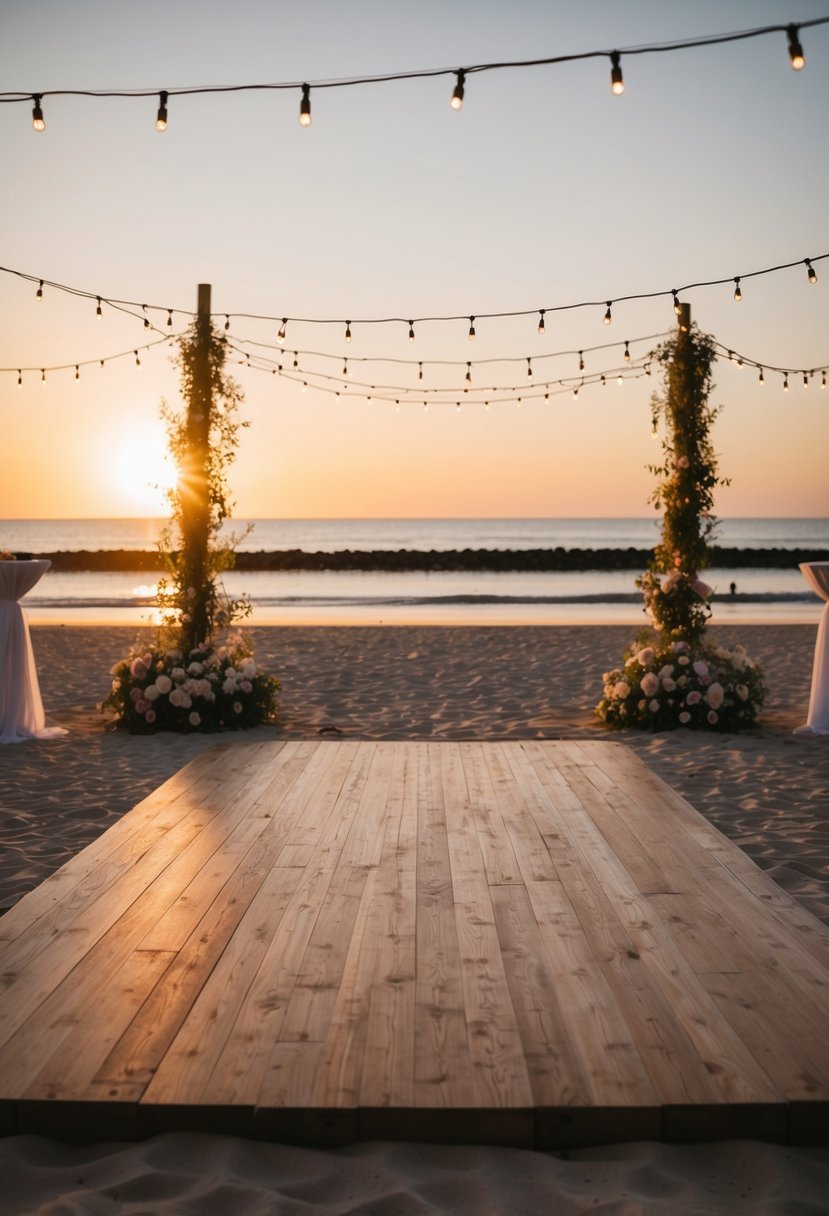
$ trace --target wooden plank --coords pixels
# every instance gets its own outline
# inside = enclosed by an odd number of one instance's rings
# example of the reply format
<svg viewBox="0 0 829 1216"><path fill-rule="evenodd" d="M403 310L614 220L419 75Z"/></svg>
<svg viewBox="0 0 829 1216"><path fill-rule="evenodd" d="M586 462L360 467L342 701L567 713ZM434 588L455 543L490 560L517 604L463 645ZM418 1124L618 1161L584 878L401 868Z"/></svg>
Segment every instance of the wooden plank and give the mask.
<svg viewBox="0 0 829 1216"><path fill-rule="evenodd" d="M477 1105L466 1031L463 991L460 976L460 951L454 905L443 787L435 745L414 744L417 767L418 834L417 843L416 975L415 996L415 1105L432 1111L452 1107L471 1108Z"/></svg>
<svg viewBox="0 0 829 1216"><path fill-rule="evenodd" d="M500 950L493 909L478 833L472 815L460 747L444 743L438 751L432 744L431 760L441 768L454 907L460 955L460 968L468 1041L468 1054L472 1067L477 1107L531 1107L532 1093ZM482 763L475 768L478 776L484 771Z"/></svg>
<svg viewBox="0 0 829 1216"><path fill-rule="evenodd" d="M461 743L460 750L467 793L487 881L491 885L515 883L520 880L519 864L504 824L504 815L511 804L507 780L500 771L493 772L487 762L487 750L478 743Z"/></svg>

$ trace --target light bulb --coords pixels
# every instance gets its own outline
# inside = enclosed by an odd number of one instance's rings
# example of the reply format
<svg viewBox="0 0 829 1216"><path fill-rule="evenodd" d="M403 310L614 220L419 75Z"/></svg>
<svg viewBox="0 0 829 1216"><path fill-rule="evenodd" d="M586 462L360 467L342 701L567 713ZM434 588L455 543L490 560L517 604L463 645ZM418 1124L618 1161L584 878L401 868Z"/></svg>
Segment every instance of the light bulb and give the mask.
<svg viewBox="0 0 829 1216"><path fill-rule="evenodd" d="M352 324L347 319L346 323L345 336L345 341L350 344L352 340L352 335L350 325Z"/></svg>
<svg viewBox="0 0 829 1216"><path fill-rule="evenodd" d="M798 25L791 24L787 27L788 47L790 57L791 65L794 70L798 71L805 67L806 60L799 38Z"/></svg>
<svg viewBox="0 0 829 1216"><path fill-rule="evenodd" d="M102 319L102 302L101 297L97 297L96 312L96 316L98 319Z"/></svg>
<svg viewBox="0 0 829 1216"><path fill-rule="evenodd" d="M45 369L41 369L41 383L45 384L46 382L46 378Z"/></svg>
<svg viewBox="0 0 829 1216"><path fill-rule="evenodd" d="M44 284L43 280L39 280L39 285L36 292L36 301L42 301L43 297L43 288Z"/></svg>
<svg viewBox="0 0 829 1216"><path fill-rule="evenodd" d="M311 123L310 87L307 83L302 85L302 96L300 105L299 122L302 127L309 127Z"/></svg>
<svg viewBox="0 0 829 1216"><path fill-rule="evenodd" d="M811 260L807 258L805 260L805 264L807 268L807 273L809 284L816 284L818 277L812 265Z"/></svg>
<svg viewBox="0 0 829 1216"><path fill-rule="evenodd" d="M476 333L474 325L475 317L470 315L469 319L470 325L469 323L468 338L471 341L475 341Z"/></svg>
<svg viewBox="0 0 829 1216"><path fill-rule="evenodd" d="M533 374L530 357L527 357L527 376L531 378Z"/></svg>
<svg viewBox="0 0 829 1216"><path fill-rule="evenodd" d="M348 365L347 364L347 360L344 360L343 370L342 373L343 377L347 377L349 373Z"/></svg>
<svg viewBox="0 0 829 1216"><path fill-rule="evenodd" d="M620 388L623 384L623 377L621 373L621 371L618 375L617 380L617 384Z"/></svg>
<svg viewBox="0 0 829 1216"><path fill-rule="evenodd" d="M604 374L602 374L600 378L600 382L602 387L606 387L606 378Z"/></svg>
<svg viewBox="0 0 829 1216"><path fill-rule="evenodd" d="M455 110L461 110L464 96L465 74L464 70L457 71L457 80L450 102L450 106Z"/></svg>
<svg viewBox="0 0 829 1216"><path fill-rule="evenodd" d="M298 352L294 351L293 356L294 354L292 366L295 370L299 367L298 360Z"/></svg>
<svg viewBox="0 0 829 1216"><path fill-rule="evenodd" d="M629 348L629 341L625 339L624 348L624 353L623 357L625 362L629 363L631 358Z"/></svg>
<svg viewBox="0 0 829 1216"><path fill-rule="evenodd" d="M579 350L579 371L583 373L585 366L583 356L583 352Z"/></svg>
<svg viewBox="0 0 829 1216"><path fill-rule="evenodd" d="M139 355L137 350L134 351L135 359L135 363L137 367L141 367L141 363Z"/></svg>
<svg viewBox="0 0 829 1216"><path fill-rule="evenodd" d="M302 393L307 393L307 382L303 381L302 388Z"/></svg>
<svg viewBox="0 0 829 1216"><path fill-rule="evenodd" d="M610 325L612 322L612 315L611 311L612 301L607 301L607 308L603 318L603 323L606 325Z"/></svg>
<svg viewBox="0 0 829 1216"><path fill-rule="evenodd" d="M159 92L159 105L155 124L155 128L158 132L162 132L166 130L168 123L167 103L168 95L166 91Z"/></svg>
<svg viewBox="0 0 829 1216"><path fill-rule="evenodd" d="M143 322L143 326L145 330L151 328L150 323L148 318L145 314ZM146 313L147 305L142 305L142 310Z"/></svg>
<svg viewBox="0 0 829 1216"><path fill-rule="evenodd" d="M418 378L421 382L423 379L423 366L422 362L418 362Z"/></svg>
<svg viewBox="0 0 829 1216"><path fill-rule="evenodd" d="M80 380L79 366L75 364L75 377L74 377L76 382Z"/></svg>
<svg viewBox="0 0 829 1216"><path fill-rule="evenodd" d="M784 391L788 392L789 388L788 377L787 373L784 377L784 381L783 386Z"/></svg>
<svg viewBox="0 0 829 1216"><path fill-rule="evenodd" d="M230 319L229 315L226 315L226 320L224 328L226 332L230 329Z"/></svg>
<svg viewBox="0 0 829 1216"><path fill-rule="evenodd" d="M760 367L759 372L758 383L763 386L765 383L764 371L762 367Z"/></svg>
<svg viewBox="0 0 829 1216"><path fill-rule="evenodd" d="M415 339L415 334L414 330L413 321L409 320L409 326L408 339L410 343L413 343Z"/></svg>
<svg viewBox="0 0 829 1216"><path fill-rule="evenodd" d="M673 308L676 315L679 316L681 311L681 304L679 300L677 291L672 289L673 304Z"/></svg>
<svg viewBox="0 0 829 1216"><path fill-rule="evenodd" d="M574 397L578 397L579 390L579 386L575 386L573 390L573 395Z"/></svg>
<svg viewBox="0 0 829 1216"><path fill-rule="evenodd" d="M277 342L280 344L284 344L286 336L286 328L288 319L283 317L281 325L277 335Z"/></svg>
<svg viewBox="0 0 829 1216"><path fill-rule="evenodd" d="M19 368L18 371L18 379L17 381L18 387L22 387L23 383L22 372ZM824 376L824 388L825 386L825 374Z"/></svg>
<svg viewBox="0 0 829 1216"><path fill-rule="evenodd" d="M621 95L624 91L624 85L621 66L620 65L620 55L618 51L613 51L610 56L611 62L611 90L614 95Z"/></svg>
<svg viewBox="0 0 829 1216"><path fill-rule="evenodd" d="M825 390L827 385L826 376L826 372L824 369L822 373L821 386L821 390Z"/></svg>
<svg viewBox="0 0 829 1216"><path fill-rule="evenodd" d="M808 390L809 385L809 381L807 373L803 372L803 387Z"/></svg>
<svg viewBox="0 0 829 1216"><path fill-rule="evenodd" d="M471 362L467 361L467 371L465 377L466 382L471 383L472 378L471 373Z"/></svg>
<svg viewBox="0 0 829 1216"><path fill-rule="evenodd" d="M167 327L172 327L173 321L172 309L168 309L168 315L166 325L167 323Z"/></svg>
<svg viewBox="0 0 829 1216"><path fill-rule="evenodd" d="M545 332L545 310L541 309L543 310L539 310L539 321L537 331L542 336Z"/></svg>
<svg viewBox="0 0 829 1216"><path fill-rule="evenodd" d="M742 299L742 294L740 286L740 276L734 278L735 288L733 295L734 302L740 302Z"/></svg>
<svg viewBox="0 0 829 1216"><path fill-rule="evenodd" d="M42 99L42 95L33 95L32 123L34 131L41 132L46 129L46 125L41 104Z"/></svg>

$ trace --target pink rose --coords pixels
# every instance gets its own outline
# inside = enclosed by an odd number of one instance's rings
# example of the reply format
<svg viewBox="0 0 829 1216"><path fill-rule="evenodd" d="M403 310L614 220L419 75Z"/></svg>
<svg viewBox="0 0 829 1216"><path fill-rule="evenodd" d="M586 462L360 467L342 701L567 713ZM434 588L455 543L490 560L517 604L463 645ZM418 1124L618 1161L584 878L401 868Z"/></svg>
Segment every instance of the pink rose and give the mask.
<svg viewBox="0 0 829 1216"><path fill-rule="evenodd" d="M691 719L691 715L686 711L682 711L679 715L679 721L684 725L688 723Z"/></svg>
<svg viewBox="0 0 829 1216"><path fill-rule="evenodd" d="M148 673L148 665L139 657L135 657L130 664L130 673L133 678L138 679L145 679Z"/></svg>
<svg viewBox="0 0 829 1216"><path fill-rule="evenodd" d="M719 683L715 682L709 686L705 695L705 700L712 710L716 710L722 705L724 698L724 689Z"/></svg>
<svg viewBox="0 0 829 1216"><path fill-rule="evenodd" d="M686 696L686 704L691 705L696 705L702 700L702 694L697 690L693 690Z"/></svg>
<svg viewBox="0 0 829 1216"><path fill-rule="evenodd" d="M640 688L646 698L654 697L659 689L659 680L655 673L651 672L647 672L640 682Z"/></svg>
<svg viewBox="0 0 829 1216"><path fill-rule="evenodd" d="M718 717L717 713L712 710L708 712L707 717L709 724L713 725L718 722Z"/></svg>
<svg viewBox="0 0 829 1216"><path fill-rule="evenodd" d="M194 711L189 714L189 721L192 726L198 726L201 722L201 718L199 712Z"/></svg>
<svg viewBox="0 0 829 1216"><path fill-rule="evenodd" d="M156 719L155 711L150 708L146 711L145 718L146 722L150 724L154 723Z"/></svg>

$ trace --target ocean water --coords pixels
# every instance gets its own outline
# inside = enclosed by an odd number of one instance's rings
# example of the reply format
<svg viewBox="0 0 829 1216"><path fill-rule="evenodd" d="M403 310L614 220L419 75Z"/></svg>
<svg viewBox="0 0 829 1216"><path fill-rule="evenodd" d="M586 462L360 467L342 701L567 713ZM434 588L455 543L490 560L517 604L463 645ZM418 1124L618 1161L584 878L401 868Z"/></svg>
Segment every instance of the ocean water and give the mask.
<svg viewBox="0 0 829 1216"><path fill-rule="evenodd" d="M396 623L645 623L632 571L587 571L559 573L273 572L228 573L224 583L230 596L249 595L255 624ZM227 532L246 533L237 546L245 551L300 549L306 551L495 549L652 547L659 538L659 519L632 519L233 520ZM128 573L48 573L23 601L31 622L149 623L152 619L153 586ZM40 553L77 549L154 549L164 521L153 519L97 519L93 520L17 520L0 522L0 548ZM714 601L714 622L724 623L766 620L817 622L822 603L809 592L798 570L707 570L705 580L723 595L734 581L740 594L755 597L755 602ZM718 524L717 539L722 545L756 548L829 549L829 519L725 519Z"/></svg>

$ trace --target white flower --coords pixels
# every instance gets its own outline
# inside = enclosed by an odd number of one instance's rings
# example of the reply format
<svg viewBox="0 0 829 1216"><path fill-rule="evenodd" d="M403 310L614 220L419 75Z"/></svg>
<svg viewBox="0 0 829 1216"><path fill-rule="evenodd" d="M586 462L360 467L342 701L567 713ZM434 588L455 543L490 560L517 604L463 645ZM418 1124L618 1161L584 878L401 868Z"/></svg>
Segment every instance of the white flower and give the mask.
<svg viewBox="0 0 829 1216"><path fill-rule="evenodd" d="M645 647L635 655L636 662L643 666L647 667L654 662L655 656L654 650L650 647Z"/></svg>
<svg viewBox="0 0 829 1216"><path fill-rule="evenodd" d="M672 692L676 690L677 684L669 675L662 678L662 686L666 692Z"/></svg>
<svg viewBox="0 0 829 1216"><path fill-rule="evenodd" d="M629 696L631 689L631 685L625 680L618 680L614 686L613 691L613 697L620 700Z"/></svg>
<svg viewBox="0 0 829 1216"><path fill-rule="evenodd" d="M741 701L747 701L749 697L749 689L743 684L737 684L735 690Z"/></svg>
<svg viewBox="0 0 829 1216"><path fill-rule="evenodd" d="M151 702L155 701L161 694L161 693L156 684L151 684L145 690L144 695L147 700Z"/></svg>
<svg viewBox="0 0 829 1216"><path fill-rule="evenodd" d="M196 711L192 711L189 716L189 721L192 726L196 726L200 725L201 721L201 715Z"/></svg>
<svg viewBox="0 0 829 1216"><path fill-rule="evenodd" d="M162 673L157 676L155 683L155 686L160 694L164 694L169 693L173 686L170 678L166 674Z"/></svg>
<svg viewBox="0 0 829 1216"><path fill-rule="evenodd" d="M679 715L679 720L683 725L688 723L691 719L691 715L686 711L682 711Z"/></svg>
<svg viewBox="0 0 829 1216"><path fill-rule="evenodd" d="M171 678L176 683L183 683L186 678L186 671L181 667L174 667L171 672Z"/></svg>
<svg viewBox="0 0 829 1216"><path fill-rule="evenodd" d="M659 701L654 699L650 701L648 707L651 713L657 713L660 707Z"/></svg>
<svg viewBox="0 0 829 1216"><path fill-rule="evenodd" d="M718 717L717 713L712 710L708 712L707 717L709 724L713 725L718 722Z"/></svg>
<svg viewBox="0 0 829 1216"><path fill-rule="evenodd" d="M224 680L222 687L224 693L228 695L233 695L237 689L236 679L229 677Z"/></svg>
<svg viewBox="0 0 829 1216"><path fill-rule="evenodd" d="M659 680L655 673L651 672L647 672L640 681L640 687L646 698L652 697L659 691Z"/></svg>
<svg viewBox="0 0 829 1216"><path fill-rule="evenodd" d="M187 673L192 676L197 677L202 676L204 669L203 664L196 661L190 663L187 669Z"/></svg>
<svg viewBox="0 0 829 1216"><path fill-rule="evenodd" d="M689 705L694 705L700 702L702 698L702 694L697 690L693 690L687 694L686 703Z"/></svg>
<svg viewBox="0 0 829 1216"><path fill-rule="evenodd" d="M665 664L658 673L660 680L664 680L665 678L673 676L674 668L672 664Z"/></svg>
<svg viewBox="0 0 829 1216"><path fill-rule="evenodd" d="M253 680L257 674L257 665L252 659L248 658L241 665L241 675L247 680Z"/></svg>
<svg viewBox="0 0 829 1216"><path fill-rule="evenodd" d="M721 684L714 682L709 686L705 695L705 700L712 710L716 710L722 705L724 698L724 690Z"/></svg>

